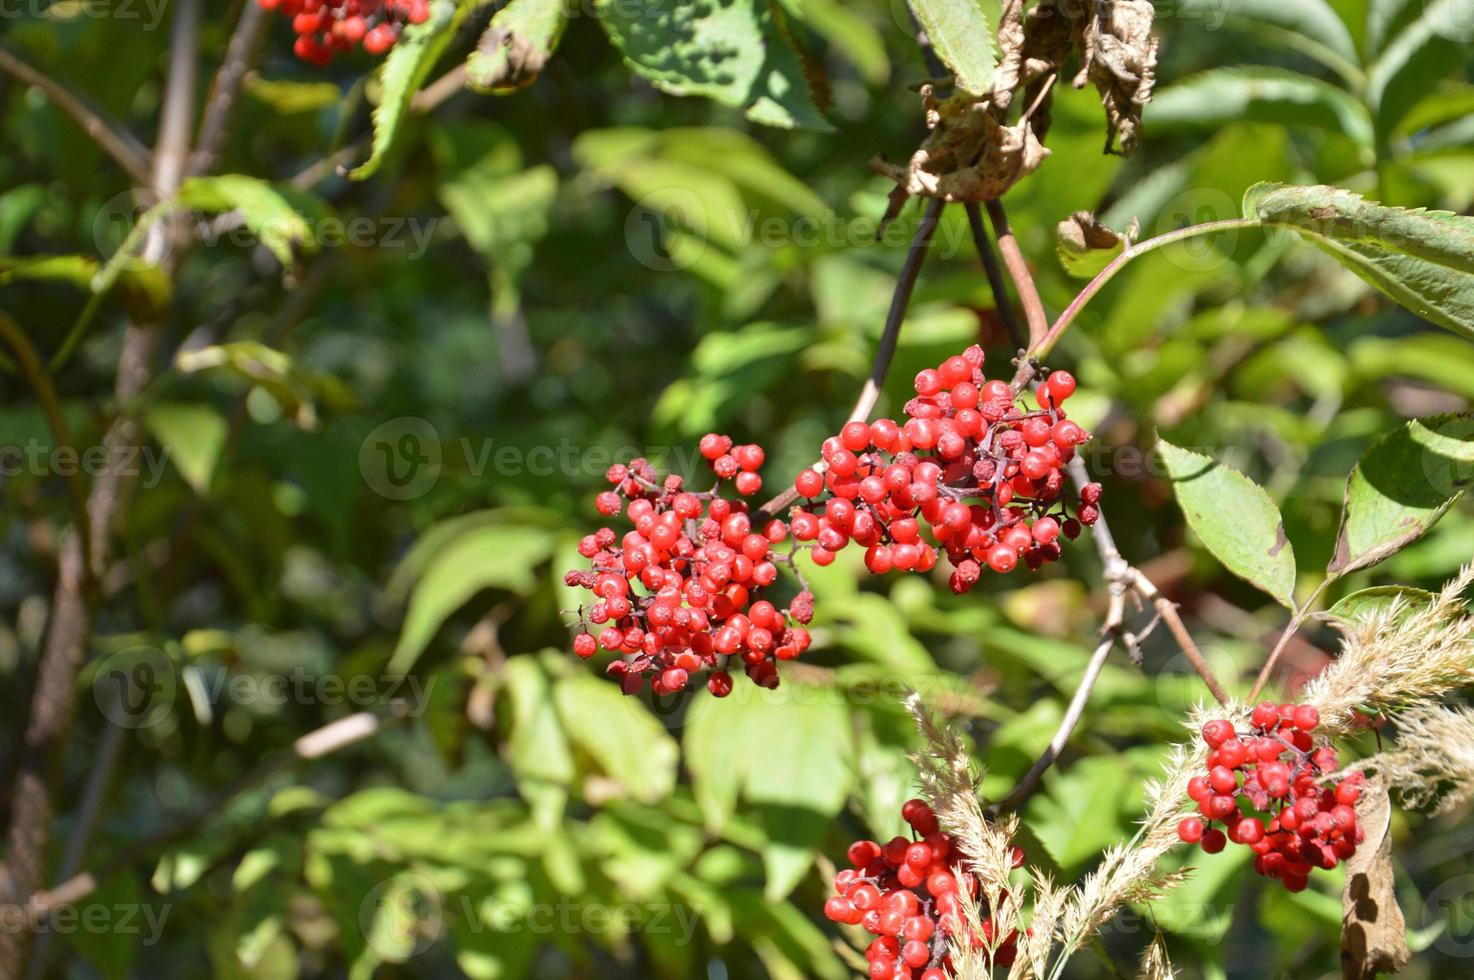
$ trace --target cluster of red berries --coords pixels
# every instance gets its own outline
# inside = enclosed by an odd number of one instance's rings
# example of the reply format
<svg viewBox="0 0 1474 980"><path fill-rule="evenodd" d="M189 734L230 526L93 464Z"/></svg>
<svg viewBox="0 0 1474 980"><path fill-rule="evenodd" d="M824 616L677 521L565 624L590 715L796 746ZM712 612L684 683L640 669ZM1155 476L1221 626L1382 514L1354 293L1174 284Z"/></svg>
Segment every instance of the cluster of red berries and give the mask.
<svg viewBox="0 0 1474 980"><path fill-rule="evenodd" d="M398 40L405 25L422 23L429 18L429 0L256 0L264 9L277 11L290 19L292 28L298 36L293 51L302 60L319 67L327 65L335 54L346 52L361 44L367 54L382 55L391 49Z"/></svg>
<svg viewBox="0 0 1474 980"><path fill-rule="evenodd" d="M572 642L575 654L588 659L600 648L621 655L607 667L627 695L641 691L647 674L657 695L684 691L693 675L707 670L706 687L719 698L731 693L730 657L739 657L748 677L765 688L778 685L777 661L795 659L811 645L806 623L811 622L814 596L804 589L782 610L762 596L778 577L778 564L793 566L793 554L771 550L788 537L788 528L778 519L754 529L744 501L720 497L721 481L730 479L744 497L758 492L764 452L758 445L735 445L728 436L709 434L700 441L700 451L719 479L714 490L697 492L686 490L679 475L660 476L645 458L609 468L607 478L616 488L598 494L595 506L607 517L623 512L634 527L621 537L607 526L581 539L578 553L591 560L592 570L567 572L566 584L591 590L597 598L588 609L580 609L579 631Z"/></svg>
<svg viewBox="0 0 1474 980"><path fill-rule="evenodd" d="M1072 539L1099 517L1100 484L1087 484L1069 514L1064 469L1089 434L1066 416L1061 406L1077 388L1073 376L1056 370L1036 389L1038 410L1022 408L1008 383L983 377L984 351L976 345L915 376L916 396L904 405L905 421L851 422L822 445L823 471L807 468L796 477L795 490L809 502L791 513L791 530L798 541L814 541L813 560L823 566L852 541L866 548L865 563L872 572L931 570L938 550L921 537L923 521L954 567L950 586L958 595L972 589L985 566L1001 573L1011 571L1021 559L1031 570L1060 557L1059 536Z"/></svg>
<svg viewBox="0 0 1474 980"><path fill-rule="evenodd" d="M852 868L838 871L834 883L838 894L825 902L825 916L835 922L859 926L877 938L867 947L868 975L873 980L944 980L953 976L948 939L965 928L959 915L959 889L965 888L976 899L980 885L975 875L962 868L965 859L953 837L940 831L935 813L924 801L912 799L903 806L902 815L919 839L897 836L883 846L873 841L856 841L847 851ZM1012 933L999 944L993 959L997 966L1010 966L1017 955L1017 934ZM972 946L980 950L992 944L992 919L985 917L979 930L973 930ZM1023 850L1014 847L1014 867L1023 865Z"/></svg>
<svg viewBox="0 0 1474 980"><path fill-rule="evenodd" d="M1281 881L1291 892L1305 889L1312 868L1332 869L1353 854L1364 835L1358 824L1355 809L1364 777L1357 772L1336 783L1325 778L1338 769L1337 752L1327 744L1317 745L1312 734L1319 724L1319 714L1313 706L1264 702L1253 708L1250 732L1240 733L1229 720L1213 720L1204 725L1201 735L1209 748L1207 774L1193 777L1187 789L1203 817L1186 817L1178 825L1178 835L1186 843L1199 843L1207 853L1218 853L1231 841L1253 848L1255 872ZM1221 821L1224 831L1213 827Z"/></svg>

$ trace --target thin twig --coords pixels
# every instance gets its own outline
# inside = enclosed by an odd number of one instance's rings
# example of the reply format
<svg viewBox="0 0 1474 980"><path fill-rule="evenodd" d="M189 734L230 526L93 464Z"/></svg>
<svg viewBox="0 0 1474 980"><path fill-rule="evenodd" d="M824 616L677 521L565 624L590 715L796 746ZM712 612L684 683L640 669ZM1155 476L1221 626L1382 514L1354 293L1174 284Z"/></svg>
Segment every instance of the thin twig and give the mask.
<svg viewBox="0 0 1474 980"><path fill-rule="evenodd" d="M966 202L965 208L976 250L983 266L994 298L995 308L1015 350L1021 353L1027 346L1027 342L1021 325L1010 302L1002 269L982 220L981 211L976 202Z"/></svg>
<svg viewBox="0 0 1474 980"><path fill-rule="evenodd" d="M404 715L399 712L387 718L365 711L331 722L297 739L290 751L276 756L245 775L175 826L134 844L97 870L76 874L49 890L31 895L27 904L29 920L38 919L57 907L75 904L90 895L111 876L148 858L172 844L193 834L236 799L298 762L318 759L368 739L382 730L386 723Z"/></svg>
<svg viewBox="0 0 1474 980"><path fill-rule="evenodd" d="M847 421L866 421L878 400L898 343L899 334L912 293L931 244L933 233L944 205L938 198L929 203L910 245L898 277L881 337L870 372L848 416ZM762 505L754 516L754 521L765 521L780 513L798 498L797 489L791 486ZM822 472L826 465L820 460L812 466Z"/></svg>
<svg viewBox="0 0 1474 980"><path fill-rule="evenodd" d="M1113 633L1102 638L1092 655L1067 709L1049 745L1008 795L988 808L991 815L1015 808L1034 792L1045 773L1060 755L1082 716L1099 675L1116 640L1117 636Z"/></svg>
<svg viewBox="0 0 1474 980"><path fill-rule="evenodd" d="M1300 628L1309 617L1312 606L1330 584L1330 578L1321 582L1310 596L1294 612L1290 621L1280 635L1269 656L1257 676L1248 698L1248 702L1254 702L1268 682L1280 657Z"/></svg>
<svg viewBox="0 0 1474 980"><path fill-rule="evenodd" d="M153 186L148 149L135 136L109 117L86 97L31 65L8 43L0 40L0 69L23 83L39 89L61 110L70 117L140 186Z"/></svg>
<svg viewBox="0 0 1474 980"><path fill-rule="evenodd" d="M62 410L58 394L35 349L26 335L10 317L0 311L0 337L14 352L19 369L36 394L56 448L76 456L75 442ZM65 471L67 488L74 522L84 554L91 554L91 529L87 509L87 492L79 467L73 467ZM85 578L91 581L100 570L89 566L84 571Z"/></svg>
<svg viewBox="0 0 1474 980"><path fill-rule="evenodd" d="M195 148L190 157L187 170L192 177L207 174L215 170L225 150L240 98L241 89L245 78L257 60L271 13L260 4L246 0L222 61L218 69L205 107Z"/></svg>

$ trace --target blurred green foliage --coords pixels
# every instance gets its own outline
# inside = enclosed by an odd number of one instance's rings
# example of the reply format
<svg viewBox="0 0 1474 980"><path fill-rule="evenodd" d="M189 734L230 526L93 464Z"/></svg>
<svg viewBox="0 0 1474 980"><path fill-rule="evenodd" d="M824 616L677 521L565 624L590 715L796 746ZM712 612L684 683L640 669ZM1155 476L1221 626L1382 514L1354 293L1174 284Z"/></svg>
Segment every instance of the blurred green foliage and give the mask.
<svg viewBox="0 0 1474 980"><path fill-rule="evenodd" d="M1103 605L1096 555L1080 545L1039 576L999 578L956 600L939 577L863 577L856 554L808 573L818 599L814 649L776 692L669 704L629 698L567 652L576 539L601 523L591 502L608 464L638 453L686 468L699 434L714 429L767 446L769 488L783 486L843 420L867 371L918 205L876 238L889 184L865 170L874 153L904 159L922 137L920 102L906 84L927 74L899 3L783 2L783 26L827 76L830 130L756 126L822 120L802 92L756 104L715 83L687 98L647 60L665 49L656 30L610 46L599 3L575 10L541 79L505 97L461 93L427 116L410 109L412 92L472 44L492 8L454 10L464 27L400 51L383 79L360 57L318 73L293 60L285 25L274 21L221 169L241 177L203 189L191 208L242 213L245 230L207 215L173 285L156 380L147 391L140 485L120 526L60 790L57 855L79 830L78 801L109 726L96 678L117 651L147 646L168 660L167 703L128 735L87 866L120 860L91 903L167 911L162 930L80 929L55 937L52 968L64 976L850 977L857 957L821 916L826 862L851 839L896 833L916 738L899 696L914 687L965 730L987 772L982 792L1002 795L1046 745L1087 658ZM1152 434L1230 463L1268 490L1294 546L1304 594L1332 558L1346 477L1364 450L1409 418L1467 409L1474 396L1474 346L1392 305L1322 253L1287 236L1248 229L1175 245L1137 260L1092 303L1050 361L1081 378L1080 419L1096 433L1086 453L1122 550L1178 601L1218 673L1242 696L1284 611L1217 563L1177 510ZM1186 2L1161 6L1162 80L1136 157L1105 156L1099 104L1089 90L1058 93L1045 166L1007 196L1008 212L1052 311L1080 288L1055 259L1054 224L1080 208L1147 235L1229 216L1254 182L1333 183L1394 205L1467 211L1474 202L1474 85L1455 3L1237 1L1220 11ZM139 214L125 178L40 90L0 78L0 302L48 357L64 349L88 301L85 282L120 249ZM1037 862L1073 879L1132 830L1147 779L1203 689L1164 636L1150 637L1143 666L1112 660L1064 757L1023 811ZM1340 884L1329 874L1300 896L1264 888L1239 855L1222 854L1164 900L1120 917L1072 975L1120 976L1157 928L1187 976L1336 975ZM19 377L0 373L0 447L29 447L28 463L0 477L0 705L22 719L67 509L42 414ZM61 5L5 22L5 42L149 139L160 99L169 31L111 5ZM914 299L880 408L897 413L915 371L978 341L1002 374L1011 353L959 209L947 209ZM1466 923L1445 913L1469 897L1471 829L1458 819L1399 815L1393 829L1418 977L1462 973ZM80 442L99 440L126 316L159 290L124 268L55 378ZM1429 535L1384 563L1337 580L1326 603L1374 584L1436 588L1474 553L1474 517L1455 505ZM327 721L402 706L373 740L277 771L158 852L137 850ZM284 182L369 127L370 104L400 119L391 140L381 125L360 183L326 171L306 196ZM218 65L239 4L210 7L199 63ZM281 206L306 227L257 244ZM1290 651L1296 671L1316 670L1324 656L1309 645ZM767 4L745 30L777 39ZM1314 625L1308 638L1333 651L1334 634ZM71 257L39 275L37 257Z"/></svg>

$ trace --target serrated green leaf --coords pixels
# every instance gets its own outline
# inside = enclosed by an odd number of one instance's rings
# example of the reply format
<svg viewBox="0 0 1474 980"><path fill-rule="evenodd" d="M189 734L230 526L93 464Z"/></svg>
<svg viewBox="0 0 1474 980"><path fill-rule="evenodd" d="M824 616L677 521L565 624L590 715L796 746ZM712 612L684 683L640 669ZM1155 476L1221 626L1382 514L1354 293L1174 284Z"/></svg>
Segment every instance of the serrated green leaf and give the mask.
<svg viewBox="0 0 1474 980"><path fill-rule="evenodd" d="M421 24L407 26L379 69L380 98L373 112L373 132L370 158L348 174L352 179L363 180L375 174L383 164L411 108L412 100L431 72L469 10L478 5L474 0L431 0L429 17Z"/></svg>
<svg viewBox="0 0 1474 980"><path fill-rule="evenodd" d="M1291 228L1307 237L1360 277L1422 317L1474 339L1474 218L1442 211L1412 210L1382 205L1345 190L1322 185L1296 187L1277 183L1259 183L1247 189L1242 208L1245 217L1257 217L1265 225Z"/></svg>
<svg viewBox="0 0 1474 980"><path fill-rule="evenodd" d="M908 4L939 58L955 75L957 89L968 94L981 96L987 93L991 87L998 56L988 19L978 0L908 0Z"/></svg>
<svg viewBox="0 0 1474 980"><path fill-rule="evenodd" d="M215 214L235 212L258 240L271 251L283 267L292 267L300 254L314 254L319 247L310 218L321 218L326 208L313 196L297 190L279 187L260 179L240 174L226 174L221 176L192 178L184 182L173 202L180 208Z"/></svg>
<svg viewBox="0 0 1474 980"><path fill-rule="evenodd" d="M704 96L744 112L751 121L781 128L833 129L814 103L800 58L776 26L767 0L726 0L720 3L673 3L644 8L609 0L596 0L595 10L604 29L630 66L664 92L679 96Z"/></svg>
<svg viewBox="0 0 1474 980"><path fill-rule="evenodd" d="M430 559L411 594L400 638L386 670L393 675L408 673L448 617L484 588L496 588L520 593L536 585L535 567L551 555L555 537L546 529L511 525L477 527L451 542Z"/></svg>
<svg viewBox="0 0 1474 980"><path fill-rule="evenodd" d="M1474 415L1453 414L1414 420L1375 443L1359 461L1348 479L1341 525L1334 554L1327 571L1335 577L1376 564L1422 536L1446 511L1474 480Z"/></svg>
<svg viewBox="0 0 1474 980"><path fill-rule="evenodd" d="M1371 148L1373 141L1372 123L1364 106L1347 92L1319 79L1287 69L1259 66L1237 66L1213 69L1193 75L1155 92L1147 115L1153 128L1216 128L1239 121L1301 127L1311 126L1347 135L1361 146Z"/></svg>
<svg viewBox="0 0 1474 980"><path fill-rule="evenodd" d="M535 81L556 48L568 19L567 0L513 0L495 14L466 63L468 86L479 91L502 94L518 91Z"/></svg>
<svg viewBox="0 0 1474 980"><path fill-rule="evenodd" d="M1266 492L1243 474L1211 458L1176 446L1160 438L1156 447L1173 482L1174 492L1190 526L1208 549L1233 573L1257 586L1290 609L1294 607L1293 595L1296 578L1295 558L1279 510Z"/></svg>

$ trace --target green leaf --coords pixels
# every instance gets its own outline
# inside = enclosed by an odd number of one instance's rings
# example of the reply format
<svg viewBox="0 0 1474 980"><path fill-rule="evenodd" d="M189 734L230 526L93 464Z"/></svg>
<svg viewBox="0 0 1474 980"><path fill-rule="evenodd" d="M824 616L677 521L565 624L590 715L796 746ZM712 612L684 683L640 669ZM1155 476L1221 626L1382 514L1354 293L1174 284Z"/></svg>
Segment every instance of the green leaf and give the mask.
<svg viewBox="0 0 1474 980"><path fill-rule="evenodd" d="M1349 79L1359 75L1359 55L1347 26L1332 8L1323 0L1235 0L1217 7L1214 11L1230 23L1253 30L1258 38L1274 41L1308 54Z"/></svg>
<svg viewBox="0 0 1474 980"><path fill-rule="evenodd" d="M1359 461L1348 479L1341 525L1334 554L1327 571L1335 577L1376 564L1422 536L1464 492L1474 478L1474 415L1452 414L1414 420L1375 443Z"/></svg>
<svg viewBox="0 0 1474 980"><path fill-rule="evenodd" d="M519 304L518 280L533 261L534 247L548 232L549 214L557 194L558 182L556 171L548 164L513 174L499 174L500 163L492 159L474 165L440 184L440 199L471 246L483 257L493 272L493 298L496 310L503 315L513 315Z"/></svg>
<svg viewBox="0 0 1474 980"><path fill-rule="evenodd" d="M1283 520L1276 505L1262 488L1237 471L1203 455L1176 446L1159 437L1157 450L1168 470L1177 499L1190 526L1207 547L1230 571L1260 588L1291 609L1297 570L1293 549L1285 533Z"/></svg>
<svg viewBox="0 0 1474 980"><path fill-rule="evenodd" d="M833 129L813 102L800 58L777 28L768 0L728 0L705 3L669 3L645 8L612 0L595 0L598 19L629 65L663 91L676 96L704 96L742 111L751 121L782 128Z"/></svg>
<svg viewBox="0 0 1474 980"><path fill-rule="evenodd" d="M147 415L148 428L163 447L179 473L198 495L207 493L228 429L227 421L212 407L203 404L157 403L149 408Z"/></svg>
<svg viewBox="0 0 1474 980"><path fill-rule="evenodd" d="M1409 8L1422 12L1389 41L1367 71L1366 98L1373 109L1379 136L1391 133L1405 114L1442 79L1467 58L1470 42L1474 40L1474 23L1470 22L1468 0L1429 0Z"/></svg>
<svg viewBox="0 0 1474 980"><path fill-rule="evenodd" d="M412 100L431 72L469 10L478 4L471 0L432 0L428 19L421 24L408 26L379 69L380 96L373 112L373 134L370 158L350 173L351 179L362 180L376 174L393 147L399 132L411 109Z"/></svg>
<svg viewBox="0 0 1474 980"><path fill-rule="evenodd" d="M997 53L988 20L978 0L908 0L909 6L938 56L955 75L957 90L981 97L989 91L997 63Z"/></svg>
<svg viewBox="0 0 1474 980"><path fill-rule="evenodd" d="M285 115L298 113L315 112L341 105L345 96L339 86L329 81L297 81L277 79L265 79L253 72L247 75L242 86L247 93L277 113Z"/></svg>
<svg viewBox="0 0 1474 980"><path fill-rule="evenodd" d="M1410 608L1431 604L1436 598L1435 594L1426 590L1407 586L1390 585L1366 588L1343 597L1331 606L1323 615L1346 620L1358 619L1396 602L1402 602Z"/></svg>
<svg viewBox="0 0 1474 980"><path fill-rule="evenodd" d="M228 371L263 389L274 398L281 411L304 429L315 429L318 420L317 403L321 401L333 408L348 408L354 405L354 396L343 384L330 376L310 372L298 365L290 355L255 341L236 341L192 350L183 350L176 356L175 363L179 371L186 374L209 370Z"/></svg>
<svg viewBox="0 0 1474 980"><path fill-rule="evenodd" d="M1474 218L1441 211L1410 210L1373 203L1352 192L1324 185L1296 186L1259 182L1246 191L1242 208L1246 217L1257 217L1264 225L1290 228L1307 237L1360 277L1426 319L1474 339Z"/></svg>
<svg viewBox="0 0 1474 980"><path fill-rule="evenodd" d="M227 174L214 177L191 178L184 183L174 201L178 207L202 212L220 214L234 211L260 242L271 251L283 267L291 267L299 254L314 254L320 247L308 216L319 219L326 211L316 198L303 192L278 187L260 179L239 174Z"/></svg>
<svg viewBox="0 0 1474 980"><path fill-rule="evenodd" d="M497 588L519 593L529 591L537 582L533 569L551 555L555 537L545 529L511 525L479 527L452 541L431 558L413 590L399 640L386 670L393 675L408 673L447 618L484 588Z"/></svg>
<svg viewBox="0 0 1474 980"><path fill-rule="evenodd" d="M623 786L636 800L653 805L668 796L674 787L679 750L676 742L639 699L625 696L616 685L584 673L557 685L555 695L563 727L575 744L596 761L603 772Z"/></svg>
<svg viewBox="0 0 1474 980"><path fill-rule="evenodd" d="M568 19L566 0L513 0L497 12L466 62L468 86L476 90L496 94L504 94L520 90L535 81L556 48Z"/></svg>
<svg viewBox="0 0 1474 980"><path fill-rule="evenodd" d="M1363 104L1343 90L1314 77L1286 69L1257 66L1235 66L1209 70L1191 76L1155 92L1147 114L1152 127L1215 128L1241 121L1300 127L1312 126L1346 135L1365 148L1373 145L1372 123Z"/></svg>
<svg viewBox="0 0 1474 980"><path fill-rule="evenodd" d="M95 281L100 271L99 263L91 257L79 255L55 255L51 256L0 256L0 286L17 281L45 281L65 283L87 292L95 292ZM172 294L172 282L157 266L130 263L119 270L116 280L120 300L133 316L143 319L155 319L167 308Z"/></svg>

